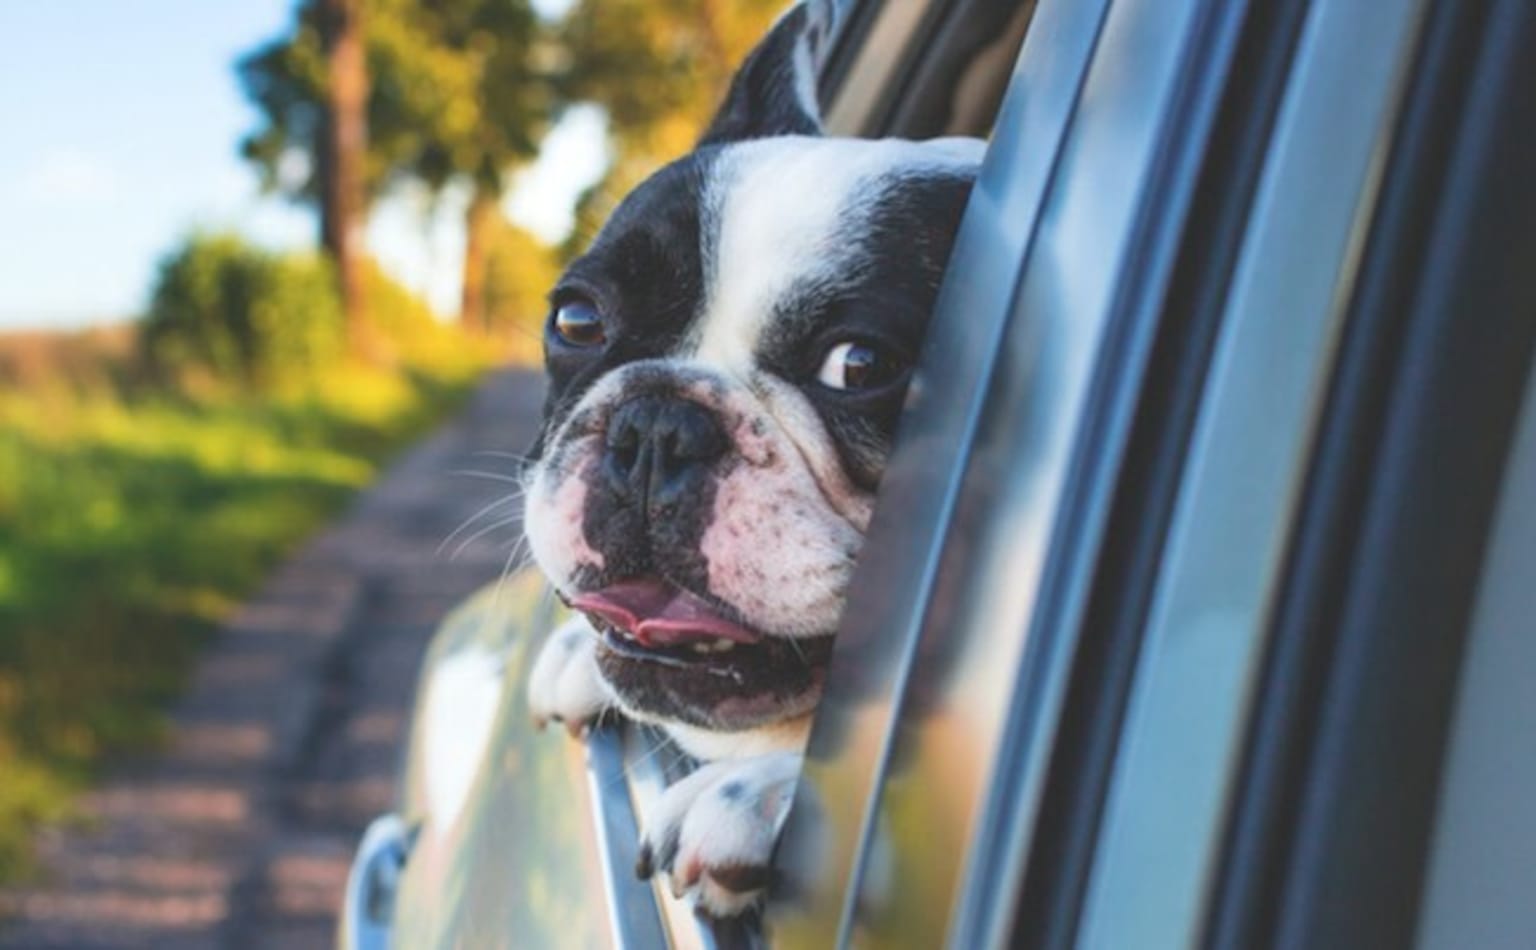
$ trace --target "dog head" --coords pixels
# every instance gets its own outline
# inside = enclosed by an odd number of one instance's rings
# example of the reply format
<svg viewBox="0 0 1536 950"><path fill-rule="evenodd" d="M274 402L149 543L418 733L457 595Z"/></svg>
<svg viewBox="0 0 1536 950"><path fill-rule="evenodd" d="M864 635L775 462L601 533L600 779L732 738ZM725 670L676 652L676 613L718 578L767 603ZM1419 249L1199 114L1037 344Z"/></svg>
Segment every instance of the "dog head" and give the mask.
<svg viewBox="0 0 1536 950"><path fill-rule="evenodd" d="M566 599L593 619L602 636L598 668L627 714L701 734L772 732L804 719L814 707L855 559L861 547L905 391L980 154L979 142L840 139L822 136L813 80L831 28L831 4L809 3L789 11L742 67L721 110L695 150L645 181L620 205L585 255L572 264L553 291L545 346L550 385L544 429L526 477L526 528L533 556Z"/></svg>

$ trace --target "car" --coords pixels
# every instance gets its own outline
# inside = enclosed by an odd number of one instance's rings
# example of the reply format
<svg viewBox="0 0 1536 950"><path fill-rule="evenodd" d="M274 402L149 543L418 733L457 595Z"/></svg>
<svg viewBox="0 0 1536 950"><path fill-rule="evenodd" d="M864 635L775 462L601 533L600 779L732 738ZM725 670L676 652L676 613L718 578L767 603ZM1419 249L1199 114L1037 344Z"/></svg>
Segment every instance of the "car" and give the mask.
<svg viewBox="0 0 1536 950"><path fill-rule="evenodd" d="M512 577L447 620L424 667L398 810L370 828L348 886L343 945L376 946L1529 947L1536 929L1536 582L1536 6L1520 0L1025 0L851 0L820 90L834 131L859 135L988 133L989 152L962 225L839 637L777 866L781 882L759 917L710 923L630 871L645 811L688 763L653 732L612 722L577 744L533 732L526 713L526 666L560 609L535 576Z"/></svg>

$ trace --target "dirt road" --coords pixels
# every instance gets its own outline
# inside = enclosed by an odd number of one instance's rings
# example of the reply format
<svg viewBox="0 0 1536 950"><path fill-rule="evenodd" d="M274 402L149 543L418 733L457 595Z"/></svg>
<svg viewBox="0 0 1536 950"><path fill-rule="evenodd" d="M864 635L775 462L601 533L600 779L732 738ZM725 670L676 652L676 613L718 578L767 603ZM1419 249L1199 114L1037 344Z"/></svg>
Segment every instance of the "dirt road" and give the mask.
<svg viewBox="0 0 1536 950"><path fill-rule="evenodd" d="M510 520L477 538L474 533L517 506L502 505L444 548L446 536L513 488L503 480L533 436L542 390L537 376L509 371L491 376L462 415L408 453L335 524L291 559L210 645L174 717L170 743L163 754L119 765L84 803L90 826L53 834L40 847L49 878L39 887L0 892L1 948L299 948L331 946L340 891L357 837L369 818L389 807L418 664L432 627L448 607L498 574L521 528Z"/></svg>

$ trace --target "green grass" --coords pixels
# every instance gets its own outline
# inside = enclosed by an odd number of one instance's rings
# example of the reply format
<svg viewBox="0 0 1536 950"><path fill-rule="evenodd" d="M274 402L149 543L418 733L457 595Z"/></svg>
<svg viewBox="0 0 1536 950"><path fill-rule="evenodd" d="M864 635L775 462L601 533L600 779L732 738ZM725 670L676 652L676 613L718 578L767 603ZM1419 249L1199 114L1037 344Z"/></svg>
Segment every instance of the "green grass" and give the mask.
<svg viewBox="0 0 1536 950"><path fill-rule="evenodd" d="M149 747L160 735L164 705L177 694L200 642L279 559L325 522L354 491L371 481L389 456L440 419L469 389L475 370L467 365L428 372L345 371L306 391L264 396L229 394L192 398L147 390L126 398L101 387L90 391L0 385L0 881L29 873L28 842L40 824L68 818L71 800L107 756Z"/></svg>

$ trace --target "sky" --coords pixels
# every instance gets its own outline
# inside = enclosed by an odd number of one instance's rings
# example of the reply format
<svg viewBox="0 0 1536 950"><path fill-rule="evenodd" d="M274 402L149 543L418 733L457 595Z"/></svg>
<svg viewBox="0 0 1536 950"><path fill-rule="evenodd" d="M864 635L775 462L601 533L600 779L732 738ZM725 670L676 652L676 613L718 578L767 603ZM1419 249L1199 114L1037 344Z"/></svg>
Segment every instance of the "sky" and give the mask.
<svg viewBox="0 0 1536 950"><path fill-rule="evenodd" d="M0 3L0 37L6 37L0 78L0 328L69 327L121 320L143 311L159 260L192 230L236 229L267 247L312 247L317 227L311 212L259 191L256 175L238 154L239 139L258 124L258 115L243 99L233 68L238 56L285 29L295 0L19 0ZM407 190L381 201L369 225L369 247L385 267L447 314L455 308L462 248L463 195L451 192L433 204L425 194ZM520 176L505 205L509 215L550 240L568 231L573 198L600 175L606 162L601 111L578 108L567 115L538 162ZM546 11L562 0L540 0Z"/></svg>

